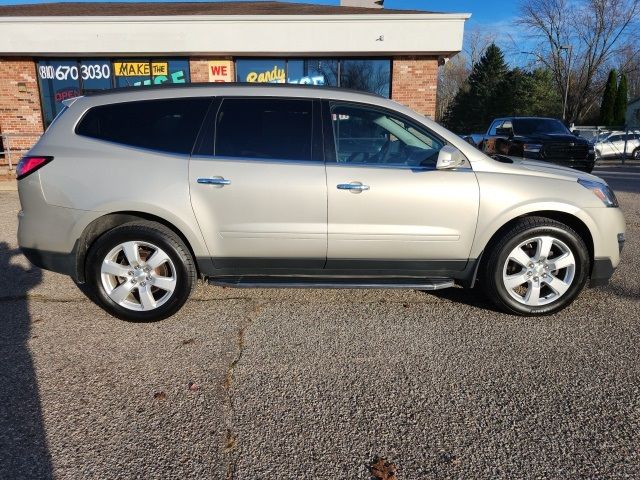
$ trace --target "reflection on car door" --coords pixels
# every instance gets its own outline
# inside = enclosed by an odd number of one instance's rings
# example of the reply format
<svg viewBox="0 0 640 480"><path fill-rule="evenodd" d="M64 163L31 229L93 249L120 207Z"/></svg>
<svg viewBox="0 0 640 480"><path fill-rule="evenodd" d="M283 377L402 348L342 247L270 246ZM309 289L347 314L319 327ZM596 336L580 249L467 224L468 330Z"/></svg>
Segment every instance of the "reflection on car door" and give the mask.
<svg viewBox="0 0 640 480"><path fill-rule="evenodd" d="M211 151L206 147L191 159L189 172L192 204L216 269L221 269L228 273L242 273L281 268L323 268L326 258L327 234L326 179L320 149L313 142L314 124L319 125L319 105L312 100L249 98L224 98L209 116L215 118L215 141L209 142ZM213 131L204 134L213 136Z"/></svg>
<svg viewBox="0 0 640 480"><path fill-rule="evenodd" d="M471 168L448 171L435 169L438 152L445 142L411 121L388 111L352 104L334 103L324 119L331 123L335 144L332 161L327 161L328 227L327 269L360 270L414 270L429 271L462 270L467 263L475 231L479 202L479 186Z"/></svg>

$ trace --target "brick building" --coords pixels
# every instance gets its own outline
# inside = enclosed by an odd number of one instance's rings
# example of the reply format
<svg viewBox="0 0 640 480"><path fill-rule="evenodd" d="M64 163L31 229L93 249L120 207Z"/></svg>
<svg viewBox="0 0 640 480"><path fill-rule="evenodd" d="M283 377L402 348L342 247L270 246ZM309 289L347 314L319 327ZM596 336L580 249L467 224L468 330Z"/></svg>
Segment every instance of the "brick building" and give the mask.
<svg viewBox="0 0 640 480"><path fill-rule="evenodd" d="M469 15L347 6L330 6L273 2L226 2L222 3L64 3L0 6L0 133L5 151L10 149L14 164L21 150L29 147L62 107L62 100L88 92L119 87L169 83L236 81L249 82L283 82L338 86L371 91L396 100L430 117L435 115L438 64L461 51L464 25ZM7 154L0 162L10 160Z"/></svg>

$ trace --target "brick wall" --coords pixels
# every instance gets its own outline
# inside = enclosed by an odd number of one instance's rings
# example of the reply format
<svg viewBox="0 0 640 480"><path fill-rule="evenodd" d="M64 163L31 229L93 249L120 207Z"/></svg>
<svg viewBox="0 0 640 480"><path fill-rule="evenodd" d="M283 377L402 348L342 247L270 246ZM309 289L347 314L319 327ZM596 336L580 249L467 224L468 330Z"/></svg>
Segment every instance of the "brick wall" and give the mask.
<svg viewBox="0 0 640 480"><path fill-rule="evenodd" d="M37 136L43 132L43 127L35 64L32 59L22 58L0 58L0 134L17 134L26 135L22 137L14 137L9 140L11 150L17 150L28 149L37 140ZM19 158L20 152L16 152L12 157L14 164ZM6 154L4 159L0 159L0 163L7 163ZM8 148L5 143L4 149Z"/></svg>
<svg viewBox="0 0 640 480"><path fill-rule="evenodd" d="M395 57L392 63L392 99L409 107L431 118L435 119L438 65L438 57Z"/></svg>
<svg viewBox="0 0 640 480"><path fill-rule="evenodd" d="M191 82L209 82L208 65L209 60L233 60L230 58L191 57L190 60L190 68ZM233 79L235 79L235 66L234 62L231 62L231 74Z"/></svg>

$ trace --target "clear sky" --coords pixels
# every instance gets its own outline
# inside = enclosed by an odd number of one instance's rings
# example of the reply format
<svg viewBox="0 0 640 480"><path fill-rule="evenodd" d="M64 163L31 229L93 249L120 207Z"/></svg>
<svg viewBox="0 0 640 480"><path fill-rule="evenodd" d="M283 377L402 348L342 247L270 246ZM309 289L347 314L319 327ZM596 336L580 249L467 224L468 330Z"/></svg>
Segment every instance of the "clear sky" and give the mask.
<svg viewBox="0 0 640 480"><path fill-rule="evenodd" d="M443 12L464 12L473 14L472 23L485 24L492 24L509 19L515 15L517 8L517 2L512 0L385 0L385 7L388 8L425 10ZM339 0L285 0L297 3L310 3L335 5L339 4ZM0 4L46 3L40 0L0 0Z"/></svg>

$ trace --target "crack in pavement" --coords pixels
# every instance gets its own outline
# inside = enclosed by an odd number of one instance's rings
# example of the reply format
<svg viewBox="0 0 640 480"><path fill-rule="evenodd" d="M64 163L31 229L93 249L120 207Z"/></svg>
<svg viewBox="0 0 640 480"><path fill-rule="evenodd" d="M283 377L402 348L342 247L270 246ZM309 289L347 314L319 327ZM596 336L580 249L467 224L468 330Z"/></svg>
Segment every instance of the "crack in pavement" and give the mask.
<svg viewBox="0 0 640 480"><path fill-rule="evenodd" d="M260 312L262 308L267 302L256 302L253 307L248 313L245 323L239 329L237 335L237 354L228 367L223 384L226 396L226 403L225 407L226 413L226 430L223 451L223 453L229 456L226 475L227 480L232 480L235 472L237 459L234 453L237 446L237 439L233 429L233 421L235 414L235 408L233 400L232 389L234 381L234 374L235 368L242 358L244 353L246 332Z"/></svg>

